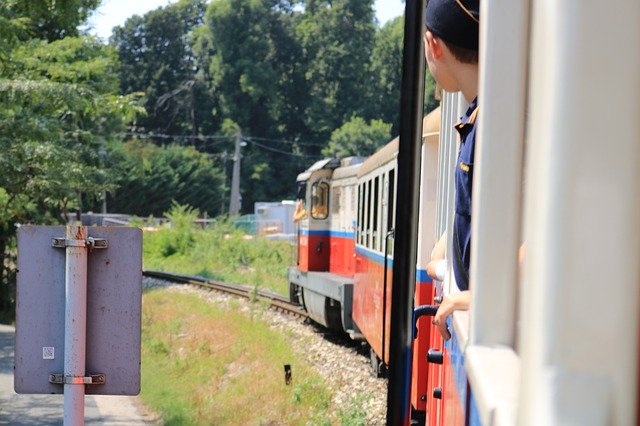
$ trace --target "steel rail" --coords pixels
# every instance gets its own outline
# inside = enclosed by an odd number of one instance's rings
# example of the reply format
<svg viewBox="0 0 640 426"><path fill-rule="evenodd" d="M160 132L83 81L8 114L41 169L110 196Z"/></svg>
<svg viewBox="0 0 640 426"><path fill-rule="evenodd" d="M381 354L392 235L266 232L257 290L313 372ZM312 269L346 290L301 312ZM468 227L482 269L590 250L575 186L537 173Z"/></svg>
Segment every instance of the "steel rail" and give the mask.
<svg viewBox="0 0 640 426"><path fill-rule="evenodd" d="M249 299L255 298L269 302L271 308L304 318L308 317L307 313L300 305L290 302L286 297L269 291L261 290L256 290L248 286L228 283L216 280L212 280L199 276L174 273L170 272L149 270L143 270L143 276L147 277L188 284L208 289Z"/></svg>

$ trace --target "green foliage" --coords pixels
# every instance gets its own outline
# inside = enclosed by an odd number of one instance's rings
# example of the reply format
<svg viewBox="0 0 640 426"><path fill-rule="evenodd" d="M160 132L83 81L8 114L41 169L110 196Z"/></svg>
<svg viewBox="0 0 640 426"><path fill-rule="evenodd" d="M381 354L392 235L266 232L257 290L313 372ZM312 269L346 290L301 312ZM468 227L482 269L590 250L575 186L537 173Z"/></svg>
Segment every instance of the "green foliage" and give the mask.
<svg viewBox="0 0 640 426"><path fill-rule="evenodd" d="M436 87L436 83L432 75L427 71L425 78L424 108L425 115L435 109L439 106L439 101L435 97Z"/></svg>
<svg viewBox="0 0 640 426"><path fill-rule="evenodd" d="M319 157L331 134L354 116L360 116L368 121L384 116L384 122L395 122L398 113L388 100L378 103L378 81L371 61L377 33L373 10L373 0L297 1L289 0L211 1L203 14L203 1L185 0L129 20L122 28L117 29L112 40L121 61L122 91L145 90L149 116L137 122L139 130L193 136L206 132L222 139L176 139L225 159L233 152L233 136L238 133L252 136L242 151L241 187L244 213L250 210L255 201L281 199L293 196L295 176ZM229 131L228 122L234 123L235 131ZM225 164L227 174L231 171L230 164ZM392 83L399 87L399 78ZM167 140L157 138L157 144Z"/></svg>
<svg viewBox="0 0 640 426"><path fill-rule="evenodd" d="M11 12L17 15L28 19L30 30L39 38L51 41L58 40L67 37L79 36L78 26L85 22L89 16L100 4L102 0L30 0L26 1L22 0L3 0L7 3L5 7Z"/></svg>
<svg viewBox="0 0 640 426"><path fill-rule="evenodd" d="M392 124L391 135L398 132L400 87L402 68L403 18L397 18L379 29L374 17L373 0L255 0L249 1L211 0L207 6L203 0L183 0L177 3L128 20L124 26L116 30L111 41L122 63L120 77L123 92L145 91L149 116L138 121L136 131L176 135L173 140L165 136L150 137L158 144L168 141L189 144L223 159L224 172L230 175L235 134L246 135L247 145L242 150L241 185L243 212L249 212L256 201L284 199L293 196L295 176L323 154L370 153L369 145L380 146L378 140L366 142L362 130L354 133L359 140L347 140L346 149L331 144L332 133L353 127L352 118L361 116L377 136L379 128L372 119ZM200 134L211 134L214 138L198 139ZM434 87L427 81L428 99Z"/></svg>
<svg viewBox="0 0 640 426"><path fill-rule="evenodd" d="M391 134L395 135L399 134L399 120L403 57L404 17L398 17L389 21L377 32L372 57L372 68L375 79L373 101L380 112L375 116L388 123L392 123ZM425 80L424 107L425 114L436 108L439 104L434 95L436 84L430 73L426 71Z"/></svg>
<svg viewBox="0 0 640 426"><path fill-rule="evenodd" d="M18 0L5 0L0 3L0 71L6 67L11 49L18 43L21 38L26 38L29 18L18 16L13 10Z"/></svg>
<svg viewBox="0 0 640 426"><path fill-rule="evenodd" d="M185 255L192 249L194 241L194 223L198 216L198 211L186 205L180 205L174 201L171 210L164 215L169 221L169 228L160 234L159 243L159 248L162 256L167 257L176 254Z"/></svg>
<svg viewBox="0 0 640 426"><path fill-rule="evenodd" d="M292 180L282 178L293 176L305 167L309 159L295 143L303 138L308 132L302 114L308 91L305 80L302 47L298 41L295 29L300 13L293 8L294 2L287 0L256 0L248 2L239 2L231 0L217 0L211 2L207 10L202 40L211 54L208 59L211 93L217 100L216 118L226 119L235 123L243 133L269 139L263 142L253 141L242 151L242 186L244 211L248 211L255 201L281 199L287 197L293 190ZM233 145L220 145L221 150L232 151Z"/></svg>
<svg viewBox="0 0 640 426"><path fill-rule="evenodd" d="M254 290L268 289L283 295L288 295L288 285L286 277L286 270L292 260L293 252L290 243L282 241L273 241L262 238L252 238L235 228L231 222L220 221L212 227L205 229L198 228L182 231L189 237L173 235L173 229L161 228L156 231L144 233L143 258L144 269L162 270L201 275L209 278L253 286ZM166 250L168 238L176 239L185 238L192 238L189 249L184 252L174 251L170 253Z"/></svg>
<svg viewBox="0 0 640 426"><path fill-rule="evenodd" d="M370 155L390 141L391 137L390 131L391 125L378 120L373 120L368 124L360 117L356 116L332 133L328 146L322 151L323 155L341 158L351 156L361 156L365 157Z"/></svg>
<svg viewBox="0 0 640 426"><path fill-rule="evenodd" d="M146 94L146 108L149 114L138 121L136 130L177 135L198 135L201 131L212 132L211 110L215 108L214 97L210 96L205 82L206 77L201 60L194 49L196 33L203 22L206 5L206 0L182 0L177 3L156 9L142 16L135 16L127 20L124 26L116 28L110 42L117 50L120 62L120 82L122 93L128 93L141 91Z"/></svg>
<svg viewBox="0 0 640 426"><path fill-rule="evenodd" d="M127 121L142 111L137 103L138 95L117 96L117 67L111 50L90 37L62 37L75 33L76 27L99 2L91 0L55 2L37 0L28 2L8 1L0 4L0 127L0 166L4 172L0 175L0 239L0 310L12 311L14 303L13 255L11 249L16 223L57 223L69 217L69 211L82 209L82 200L96 198L103 192L113 188L116 180L104 165L104 147L115 140ZM57 41L50 42L30 37L34 35Z"/></svg>
<svg viewBox="0 0 640 426"><path fill-rule="evenodd" d="M375 43L372 55L372 69L375 80L373 97L373 101L379 110L377 117L388 123L392 123L392 134L398 134L399 128L400 98L403 58L404 17L398 17L387 22L376 34Z"/></svg>
<svg viewBox="0 0 640 426"><path fill-rule="evenodd" d="M12 232L9 228L11 223L38 220L49 217L55 220L70 209L78 207L80 202L78 194L83 192L94 194L113 187L114 180L101 165L99 155L100 147L124 127L124 120L139 111L134 95L118 97L110 92L115 89L114 69L108 49L91 39L67 39L51 43L32 41L22 45L13 52L11 68L0 81L0 164L5 172L0 177L0 186L10 194L11 205L0 206L0 227L6 232Z"/></svg>
<svg viewBox="0 0 640 426"><path fill-rule="evenodd" d="M348 403L348 407L338 411L338 418L339 416L341 426L363 426L367 424L367 412L365 406L366 402L371 398L371 394L361 393L357 393L351 397Z"/></svg>
<svg viewBox="0 0 640 426"><path fill-rule="evenodd" d="M374 44L375 32L373 0L317 0L307 2L307 9L297 28L306 64L305 78L308 83L310 98L306 106L305 117L313 133L324 140L335 130L354 115L370 116L368 109L372 78L370 60Z"/></svg>
<svg viewBox="0 0 640 426"><path fill-rule="evenodd" d="M163 424L318 424L327 423L330 392L322 380L303 359L295 354L289 341L278 332L273 330L257 314L251 319L233 304L227 307L209 304L194 295L164 290L153 290L143 295L142 366L142 400L162 417ZM292 366L294 386L285 386L281 369L285 363ZM171 319L182 318L179 323Z"/></svg>
<svg viewBox="0 0 640 426"><path fill-rule="evenodd" d="M112 210L144 216L150 215L159 216L171 208L173 199L180 204L196 205L199 210L212 216L219 212L223 191L223 177L219 168L209 156L198 151L193 147L185 147L174 145L160 147L145 141L133 140L123 145L117 144L111 147L113 167L119 170L118 188L110 196L108 202Z"/></svg>

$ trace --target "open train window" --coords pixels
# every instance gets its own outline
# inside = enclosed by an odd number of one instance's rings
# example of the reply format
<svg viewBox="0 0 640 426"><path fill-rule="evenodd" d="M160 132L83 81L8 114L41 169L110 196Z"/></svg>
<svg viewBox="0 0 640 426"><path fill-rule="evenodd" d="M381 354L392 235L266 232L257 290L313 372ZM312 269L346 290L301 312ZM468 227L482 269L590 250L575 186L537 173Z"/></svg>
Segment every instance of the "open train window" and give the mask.
<svg viewBox="0 0 640 426"><path fill-rule="evenodd" d="M388 189L388 205L387 228L386 227L387 232L393 229L394 227L395 201L395 169L391 169L389 172ZM387 253L393 257L393 249L394 239L389 237L388 242Z"/></svg>
<svg viewBox="0 0 640 426"><path fill-rule="evenodd" d="M379 178L378 176L374 178L373 198L372 196L373 207L372 228L372 248L375 250L379 250L378 225L378 215L379 193Z"/></svg>
<svg viewBox="0 0 640 426"><path fill-rule="evenodd" d="M364 245L368 248L370 248L371 234L371 182L372 181L368 180L365 185L366 189L365 198L365 204L366 208L365 217L365 227L364 225L365 233L365 240Z"/></svg>
<svg viewBox="0 0 640 426"><path fill-rule="evenodd" d="M325 182L317 182L313 184L311 191L311 214L312 218L321 220L326 219L328 215L329 199L329 185Z"/></svg>
<svg viewBox="0 0 640 426"><path fill-rule="evenodd" d="M362 234L363 216L364 218L363 211L363 195L364 189L362 184L358 184L358 192L357 197L358 195L357 224L357 243L362 245Z"/></svg>
<svg viewBox="0 0 640 426"><path fill-rule="evenodd" d="M306 181L302 181L297 183L297 186L296 199L301 200L305 200L306 198L306 193L307 183Z"/></svg>

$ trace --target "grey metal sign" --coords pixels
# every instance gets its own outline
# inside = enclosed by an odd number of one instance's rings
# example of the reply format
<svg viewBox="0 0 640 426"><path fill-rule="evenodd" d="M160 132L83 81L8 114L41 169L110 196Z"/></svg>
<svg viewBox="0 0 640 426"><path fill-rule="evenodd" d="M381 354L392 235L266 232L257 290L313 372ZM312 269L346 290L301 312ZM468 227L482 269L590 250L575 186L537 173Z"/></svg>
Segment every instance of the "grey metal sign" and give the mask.
<svg viewBox="0 0 640 426"><path fill-rule="evenodd" d="M140 390L140 350L142 271L142 234L139 229L126 227L88 227L89 239L105 239L109 248L91 250L88 255L86 347L86 376L99 375L97 382L104 380L104 384L86 385L86 394L115 395L137 395ZM21 226L18 231L18 258L14 388L17 393L63 393L63 385L49 382L56 380L51 375L64 373L65 293L65 250L51 246L53 239L65 236L65 226Z"/></svg>

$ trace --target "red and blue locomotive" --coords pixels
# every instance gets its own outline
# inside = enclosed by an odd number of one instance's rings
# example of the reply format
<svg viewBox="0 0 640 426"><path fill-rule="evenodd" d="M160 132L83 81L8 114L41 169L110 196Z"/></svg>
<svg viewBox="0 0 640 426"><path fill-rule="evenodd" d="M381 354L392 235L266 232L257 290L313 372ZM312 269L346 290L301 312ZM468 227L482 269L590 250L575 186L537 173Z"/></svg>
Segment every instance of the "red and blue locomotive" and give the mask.
<svg viewBox="0 0 640 426"><path fill-rule="evenodd" d="M290 299L303 305L313 320L331 329L346 332L353 338L365 340L370 347L372 364L375 373L381 375L389 361L389 347L393 253L393 226L395 219L396 203L398 137L368 158L325 159L314 164L297 177L299 200L305 211L298 222L297 265L289 267ZM428 225L435 219L438 163L426 159L437 158L440 121L440 108L425 117L423 129L423 152L430 151L423 162L422 178L425 192L420 205L425 224L420 232L420 246L424 253L417 268L416 305L428 304L434 298L434 288L425 270L430 251L435 241L436 229ZM425 411L427 397L427 364L423 362L435 336L427 319L421 318L418 325L420 332L416 343L412 404L415 410Z"/></svg>

